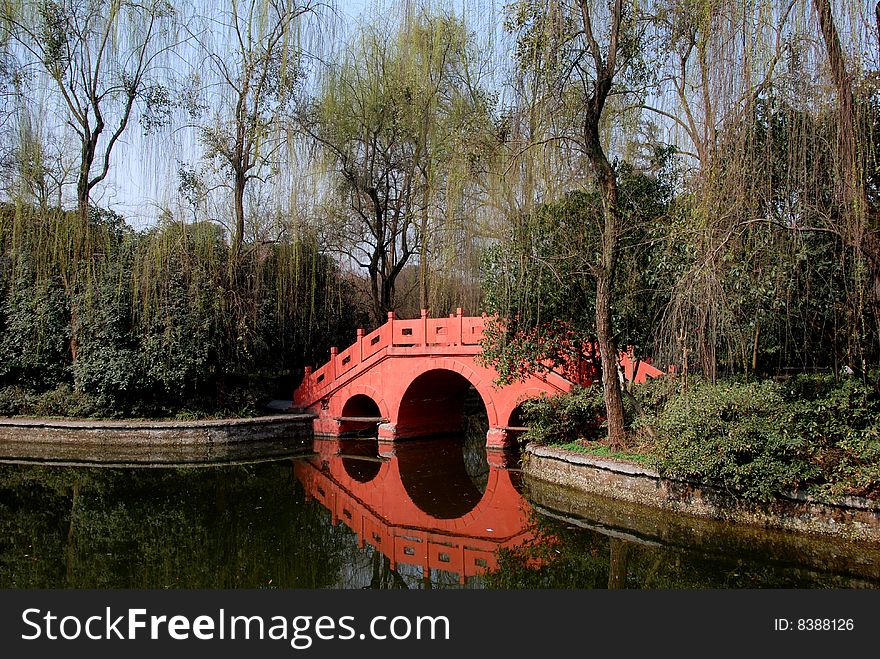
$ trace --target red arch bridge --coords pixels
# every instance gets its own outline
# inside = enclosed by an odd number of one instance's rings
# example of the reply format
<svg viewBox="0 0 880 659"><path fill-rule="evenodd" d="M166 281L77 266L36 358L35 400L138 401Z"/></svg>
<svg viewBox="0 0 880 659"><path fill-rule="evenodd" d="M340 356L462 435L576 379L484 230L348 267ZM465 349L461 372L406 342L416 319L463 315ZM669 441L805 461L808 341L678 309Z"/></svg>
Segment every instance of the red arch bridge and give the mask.
<svg viewBox="0 0 880 659"><path fill-rule="evenodd" d="M487 316L467 317L459 310L447 318L430 318L424 309L419 319L403 320L390 313L387 322L368 335L358 328L356 341L343 352L331 347L329 361L315 371L307 367L302 382L293 395L293 406L316 415L314 428L317 435L342 436L367 431L378 426L379 440L394 440L460 432L465 422L465 401L472 386L479 394L488 416L487 448L506 448L523 429L519 417L520 405L528 399L571 391L574 385L592 385L596 374L591 361L529 375L527 379L505 386L496 385L498 371L478 360ZM646 362L634 362L629 353L621 353L621 364L626 378L637 383L663 373Z"/></svg>

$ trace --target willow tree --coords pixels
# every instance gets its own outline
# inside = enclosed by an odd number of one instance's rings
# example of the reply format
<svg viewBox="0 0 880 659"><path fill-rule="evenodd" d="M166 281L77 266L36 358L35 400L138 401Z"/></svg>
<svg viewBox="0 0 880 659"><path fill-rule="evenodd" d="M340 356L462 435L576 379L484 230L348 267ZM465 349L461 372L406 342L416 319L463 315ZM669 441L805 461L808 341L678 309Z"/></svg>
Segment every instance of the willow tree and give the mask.
<svg viewBox="0 0 880 659"><path fill-rule="evenodd" d="M609 158L603 130L608 119L606 109L612 91L623 92L620 84L633 70L632 66L639 47L635 27L636 9L621 0L605 3L582 0L563 1L559 0L538 1L525 0L515 4L508 25L517 35L517 52L520 69L537 77L540 82L539 111L560 117L541 142L554 141L574 149L591 171L601 205L601 218L597 223L598 245L588 271L582 274L595 279L595 331L600 354L609 444L618 447L625 443L626 436L617 351L612 320L615 280L625 219L619 205L617 173Z"/></svg>
<svg viewBox="0 0 880 659"><path fill-rule="evenodd" d="M671 301L665 316L661 349L672 362L683 363L686 354L695 356L706 376L716 377L719 344L729 343L737 350L760 339L761 320L753 317L750 328L740 327L733 321L740 309L724 287L731 253L723 247L737 245L736 239L749 225L742 225L759 192L761 177L749 162L761 160L762 153L744 154L758 143L749 131L759 125L756 106L777 90L778 81L798 55L799 40L793 30L797 0L762 3L737 0L659 0L650 7L648 28L653 72L652 92L641 105L644 122L649 125L656 139L674 144L685 170L687 220L679 224L674 240L687 245L694 256L671 292ZM737 158L738 168L731 167L731 158Z"/></svg>
<svg viewBox="0 0 880 659"><path fill-rule="evenodd" d="M863 98L860 108L853 88L858 84L856 64L850 64L842 43L830 0L812 0L825 50L836 96L838 126L837 131L837 157L835 161L840 196L844 216L838 224L841 235L866 258L870 266L875 309L880 310L880 216L880 208L869 200L866 187L866 169L876 161L876 145L865 131L872 121L865 114L877 110L866 106ZM880 3L875 9L878 33L880 38Z"/></svg>
<svg viewBox="0 0 880 659"><path fill-rule="evenodd" d="M111 165L111 155L128 127L137 105L147 107L159 97L161 56L168 51L174 8L165 0L147 0L143 2L130 2L123 0L26 0L16 3L3 3L0 23L22 53L23 65L29 69L37 68L47 79L60 101L66 126L76 134L79 142L79 163L76 184L76 198L81 219L86 222L92 192L108 175Z"/></svg>
<svg viewBox="0 0 880 659"><path fill-rule="evenodd" d="M395 310L398 279L406 266L418 259L420 270L420 300L424 305L428 299L427 264L440 236L437 226L455 205L455 190L467 177L481 150L473 145L489 123L489 96L481 89L473 71L473 41L460 18L423 13L395 25L380 23L361 27L336 63L329 65L317 97L302 111L302 126L316 145L320 160L334 172L334 188L323 221L327 243L368 274L374 321L381 324L389 311Z"/></svg>
<svg viewBox="0 0 880 659"><path fill-rule="evenodd" d="M216 164L231 195L232 219L231 235L233 263L237 263L244 240L249 213L247 194L254 181L264 182L278 170L288 145L287 138L296 94L302 75L299 39L303 18L315 10L311 0L231 0L217 15L207 15L209 29L192 33L203 54L204 67L195 74L204 86L189 109L195 114L207 110L207 116L200 116L197 127L205 157Z"/></svg>

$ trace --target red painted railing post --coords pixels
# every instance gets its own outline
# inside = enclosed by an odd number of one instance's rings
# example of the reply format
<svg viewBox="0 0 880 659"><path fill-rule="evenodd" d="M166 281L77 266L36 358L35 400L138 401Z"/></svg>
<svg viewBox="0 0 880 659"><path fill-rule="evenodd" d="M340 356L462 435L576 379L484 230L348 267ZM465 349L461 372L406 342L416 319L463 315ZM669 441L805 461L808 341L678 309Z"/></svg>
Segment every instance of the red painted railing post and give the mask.
<svg viewBox="0 0 880 659"><path fill-rule="evenodd" d="M387 323L389 328L389 336L388 345L393 347L394 343L394 322L396 315L394 311L388 311L388 319Z"/></svg>
<svg viewBox="0 0 880 659"><path fill-rule="evenodd" d="M421 345L426 347L428 344L428 326L427 322L428 314L428 309L421 309L422 340Z"/></svg>
<svg viewBox="0 0 880 659"><path fill-rule="evenodd" d="M338 353L338 347L334 346L330 348L330 354L329 371L327 379L328 384L336 379L336 361Z"/></svg>
<svg viewBox="0 0 880 659"><path fill-rule="evenodd" d="M313 366L304 366L304 374L302 382L301 387L304 387L304 391L311 392L314 386L312 380Z"/></svg>
<svg viewBox="0 0 880 659"><path fill-rule="evenodd" d="M463 326L463 310L460 306L456 310L456 315L458 320L457 325L458 329L457 336L457 345L464 345Z"/></svg>
<svg viewBox="0 0 880 659"><path fill-rule="evenodd" d="M363 360L363 341L365 333L364 328L358 328L356 331L357 340L358 348L357 355L358 353L358 363L361 363Z"/></svg>

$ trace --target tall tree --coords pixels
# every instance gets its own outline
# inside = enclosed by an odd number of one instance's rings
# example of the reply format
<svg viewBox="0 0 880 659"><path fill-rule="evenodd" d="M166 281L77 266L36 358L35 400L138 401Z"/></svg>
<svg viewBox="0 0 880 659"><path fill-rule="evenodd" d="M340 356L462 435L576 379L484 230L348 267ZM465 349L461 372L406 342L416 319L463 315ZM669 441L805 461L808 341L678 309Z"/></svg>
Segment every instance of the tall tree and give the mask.
<svg viewBox="0 0 880 659"><path fill-rule="evenodd" d="M0 15L0 23L27 58L24 67L41 69L57 93L65 113L65 123L77 136L79 143L79 162L76 184L77 205L82 219L87 220L91 193L108 175L111 165L111 155L128 126L137 105L150 106L160 95L159 61L168 49L175 9L165 0L146 0L142 3L123 0L25 0L19 3L3 3Z"/></svg>
<svg viewBox="0 0 880 659"><path fill-rule="evenodd" d="M624 221L619 203L617 173L610 161L603 138L603 127L608 119L606 109L615 84L627 73L638 50L633 12L637 9L618 0L606 4L589 0L558 0L536 1L525 0L516 4L508 26L518 33L518 57L521 68L542 79L541 112L557 114L563 118L543 142L555 140L575 147L591 170L601 203L601 219L598 223L599 245L587 275L595 279L595 330L600 353L609 444L621 447L626 438L622 396L618 370L618 354L612 322L615 280Z"/></svg>
<svg viewBox="0 0 880 659"><path fill-rule="evenodd" d="M455 17L421 14L397 25L381 24L364 26L347 46L339 62L329 67L318 97L302 112L302 126L315 143L324 163L335 172L335 187L327 210L332 224L327 231L327 242L369 275L373 317L378 324L396 307L397 281L406 265L420 259L420 300L424 305L428 298L426 271L436 235L433 226L454 204L451 194L462 176L466 177L480 153L469 140L483 131L489 120L489 100L472 75L472 43L463 23Z"/></svg>
<svg viewBox="0 0 880 659"><path fill-rule="evenodd" d="M859 130L861 122L857 112L854 88L856 74L848 64L834 16L830 0L813 0L813 6L817 15L819 29L825 48L837 99L838 121L836 162L844 217L840 229L841 235L866 258L870 266L873 279L874 306L880 311L880 229L877 216L878 210L869 208L865 182L865 163L873 157L865 154L872 144ZM875 10L880 21L880 3Z"/></svg>
<svg viewBox="0 0 880 659"><path fill-rule="evenodd" d="M248 214L247 192L254 181L264 181L275 172L287 146L287 136L297 88L302 76L299 36L303 17L314 12L314 4L308 0L230 0L229 4L216 15L207 16L210 28L194 34L204 55L204 67L196 73L204 87L191 111L207 110L207 116L198 123L199 136L207 159L215 161L231 194L232 218L231 234L233 263L237 263L245 237Z"/></svg>

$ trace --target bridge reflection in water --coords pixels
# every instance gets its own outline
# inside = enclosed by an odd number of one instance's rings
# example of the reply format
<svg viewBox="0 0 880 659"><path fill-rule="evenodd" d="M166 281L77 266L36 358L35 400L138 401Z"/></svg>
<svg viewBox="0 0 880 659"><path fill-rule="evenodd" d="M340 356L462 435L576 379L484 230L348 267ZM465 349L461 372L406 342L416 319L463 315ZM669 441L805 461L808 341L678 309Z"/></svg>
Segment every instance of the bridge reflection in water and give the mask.
<svg viewBox="0 0 880 659"><path fill-rule="evenodd" d="M419 567L425 581L430 580L432 570L456 573L460 584L466 584L467 579L497 568L496 552L501 548L513 548L533 538L531 510L520 493L520 472L509 467L516 459L509 454L493 452L488 456L481 445L478 451L468 452L462 442L430 440L394 443L365 439L315 439L315 457L294 462L294 473L308 495L330 510L333 525L342 523L356 533L359 548L369 545L385 556L391 570L396 570L399 564Z"/></svg>

